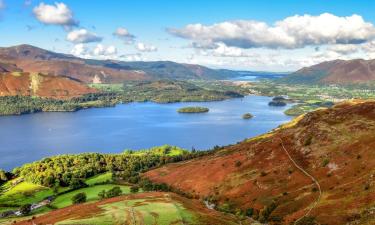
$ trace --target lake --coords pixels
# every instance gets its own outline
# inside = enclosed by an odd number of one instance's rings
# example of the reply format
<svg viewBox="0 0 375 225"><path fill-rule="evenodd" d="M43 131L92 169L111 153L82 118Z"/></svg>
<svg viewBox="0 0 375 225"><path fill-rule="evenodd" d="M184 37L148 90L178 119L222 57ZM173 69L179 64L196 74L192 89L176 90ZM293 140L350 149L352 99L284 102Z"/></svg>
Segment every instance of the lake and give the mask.
<svg viewBox="0 0 375 225"><path fill-rule="evenodd" d="M271 107L267 104L272 98L261 96L246 96L245 98L233 99L215 102L159 104L150 102L121 104L111 108L95 108L72 112L61 112L40 113L17 116L0 117L0 168L8 170L25 163L34 161L45 157L59 154L89 152L118 153L126 149L140 149L167 144L174 145L189 149L205 150L217 145L227 145L267 132L281 124L289 121L291 117L284 115L283 111L289 107ZM209 113L197 114L180 114L175 111L179 108L186 106L202 106L210 109ZM242 119L242 115L248 112L256 116L249 120Z"/></svg>

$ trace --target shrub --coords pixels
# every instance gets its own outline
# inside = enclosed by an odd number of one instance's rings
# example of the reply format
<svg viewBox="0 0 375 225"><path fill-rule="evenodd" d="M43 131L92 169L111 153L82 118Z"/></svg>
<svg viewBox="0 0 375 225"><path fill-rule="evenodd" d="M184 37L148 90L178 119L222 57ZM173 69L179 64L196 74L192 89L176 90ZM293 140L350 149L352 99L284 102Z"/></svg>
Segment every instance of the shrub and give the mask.
<svg viewBox="0 0 375 225"><path fill-rule="evenodd" d="M130 187L130 191L131 193L135 193L139 192L139 187L135 185Z"/></svg>
<svg viewBox="0 0 375 225"><path fill-rule="evenodd" d="M106 198L106 192L107 191L103 190L99 192L98 195L99 199L101 199L101 200Z"/></svg>
<svg viewBox="0 0 375 225"><path fill-rule="evenodd" d="M240 167L242 165L241 161L236 161L235 165L236 167Z"/></svg>
<svg viewBox="0 0 375 225"><path fill-rule="evenodd" d="M309 138L308 136L306 140L305 138L304 145L304 146L308 146L311 145L312 141L312 136L309 136Z"/></svg>
<svg viewBox="0 0 375 225"><path fill-rule="evenodd" d="M107 191L106 196L108 198L114 197L118 196L122 194L122 191L120 187L116 186L117 187L114 187L111 189Z"/></svg>
<svg viewBox="0 0 375 225"><path fill-rule="evenodd" d="M277 208L277 204L273 202L270 205L266 206L262 212L261 212L260 216L259 221L263 223L268 222L272 212Z"/></svg>
<svg viewBox="0 0 375 225"><path fill-rule="evenodd" d="M253 208L249 208L247 209L245 214L247 215L245 216L252 217L254 213L254 209Z"/></svg>
<svg viewBox="0 0 375 225"><path fill-rule="evenodd" d="M69 187L74 190L79 189L85 187L87 187L87 184L81 179L75 178L71 180L69 184Z"/></svg>
<svg viewBox="0 0 375 225"><path fill-rule="evenodd" d="M26 215L30 214L31 210L31 204L26 204L20 207L20 211L22 215Z"/></svg>
<svg viewBox="0 0 375 225"><path fill-rule="evenodd" d="M82 192L83 193L79 193L73 196L72 199L73 204L77 204L81 203L86 202L87 198L86 194Z"/></svg>
<svg viewBox="0 0 375 225"><path fill-rule="evenodd" d="M330 160L331 159L325 158L324 158L322 162L322 166L325 167L329 164Z"/></svg>
<svg viewBox="0 0 375 225"><path fill-rule="evenodd" d="M315 219L315 218L311 216L307 216L301 219L296 223L294 224L297 225L318 225L318 224Z"/></svg>

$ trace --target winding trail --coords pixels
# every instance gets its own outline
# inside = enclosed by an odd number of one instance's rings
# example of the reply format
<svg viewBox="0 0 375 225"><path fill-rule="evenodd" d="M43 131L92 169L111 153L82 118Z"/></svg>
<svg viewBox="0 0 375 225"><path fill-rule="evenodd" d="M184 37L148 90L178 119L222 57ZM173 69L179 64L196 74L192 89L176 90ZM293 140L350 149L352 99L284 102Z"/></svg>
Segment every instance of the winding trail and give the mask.
<svg viewBox="0 0 375 225"><path fill-rule="evenodd" d="M296 162L291 156L285 147L282 139L280 138L279 138L282 148L285 152L290 160L294 165L297 169L298 169L308 177L315 183L318 188L319 192L319 195L317 199L307 212L301 217L294 222L294 224L295 224L302 219L310 214L312 210L316 207L320 200L322 195L322 192L321 187L317 179L315 178L301 167Z"/></svg>

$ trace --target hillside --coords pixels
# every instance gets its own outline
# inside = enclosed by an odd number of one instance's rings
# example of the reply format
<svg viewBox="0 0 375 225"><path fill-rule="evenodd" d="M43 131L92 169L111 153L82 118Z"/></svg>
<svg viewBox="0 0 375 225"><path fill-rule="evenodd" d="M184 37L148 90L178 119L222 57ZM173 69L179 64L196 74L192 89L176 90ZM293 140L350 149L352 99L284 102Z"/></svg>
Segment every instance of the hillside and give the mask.
<svg viewBox="0 0 375 225"><path fill-rule="evenodd" d="M375 81L375 60L354 59L346 61L344 60L337 60L324 62L310 67L306 67L299 70L279 80L279 81L290 83L317 84L341 84L345 85L350 84L361 84Z"/></svg>
<svg viewBox="0 0 375 225"><path fill-rule="evenodd" d="M233 216L227 215L207 209L198 201L184 198L172 193L153 192L131 195L127 195L87 204L76 205L56 210L44 215L38 216L34 219L26 220L15 224L19 225L36 224L52 224L56 223L69 224L160 224L196 224L215 225L219 224L232 225L237 224Z"/></svg>
<svg viewBox="0 0 375 225"><path fill-rule="evenodd" d="M8 65L13 64L19 68L26 72L41 73L52 75L67 76L80 80L86 83L116 83L128 80L172 79L221 79L233 76L237 76L239 72L227 70L215 70L199 65L183 64L167 61L143 62L127 62L112 60L102 60L84 59L70 55L52 52L29 45L19 45L14 47L0 48L0 71L3 63Z"/></svg>
<svg viewBox="0 0 375 225"><path fill-rule="evenodd" d="M86 94L91 93L95 93L98 91L96 89L90 88L81 82L68 77L43 75L38 73L12 72L10 73L4 73L0 74L0 96L13 96L17 95L24 96L34 96L58 99L67 99L80 96Z"/></svg>
<svg viewBox="0 0 375 225"><path fill-rule="evenodd" d="M328 110L319 110L297 118L292 122L277 129L272 132L243 142L217 150L212 154L188 161L170 164L148 172L143 175L156 183L165 183L176 189L196 197L205 198L216 204L217 208L224 211L235 212L237 208L246 211L250 210L255 218L264 222L269 220L275 224L288 224L305 214L316 203L316 207L312 209L310 216L315 217L320 224L338 225L345 224L375 224L374 208L375 194L374 188L375 182L375 153L372 146L375 146L375 101L361 102L344 102ZM319 187L311 178L298 169L292 160L299 166L316 179L321 187L323 195L319 198Z"/></svg>

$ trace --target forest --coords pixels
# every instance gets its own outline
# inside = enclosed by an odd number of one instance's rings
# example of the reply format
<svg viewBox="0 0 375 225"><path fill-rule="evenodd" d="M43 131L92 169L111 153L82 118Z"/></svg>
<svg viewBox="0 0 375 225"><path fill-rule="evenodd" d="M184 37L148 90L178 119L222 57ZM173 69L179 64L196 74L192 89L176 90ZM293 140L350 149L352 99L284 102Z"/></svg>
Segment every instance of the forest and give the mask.
<svg viewBox="0 0 375 225"><path fill-rule="evenodd" d="M23 177L26 181L48 187L60 186L75 189L80 188L83 184L84 179L106 172L111 172L133 183L137 183L139 173L144 172L154 167L160 166L167 163L180 161L189 159L206 154L208 153L204 151L194 151L190 152L174 146L165 145L148 150L143 150L140 152L134 152L127 150L120 154L85 153L73 155L62 155L45 158L39 161L33 162L14 169L12 172L13 177Z"/></svg>

